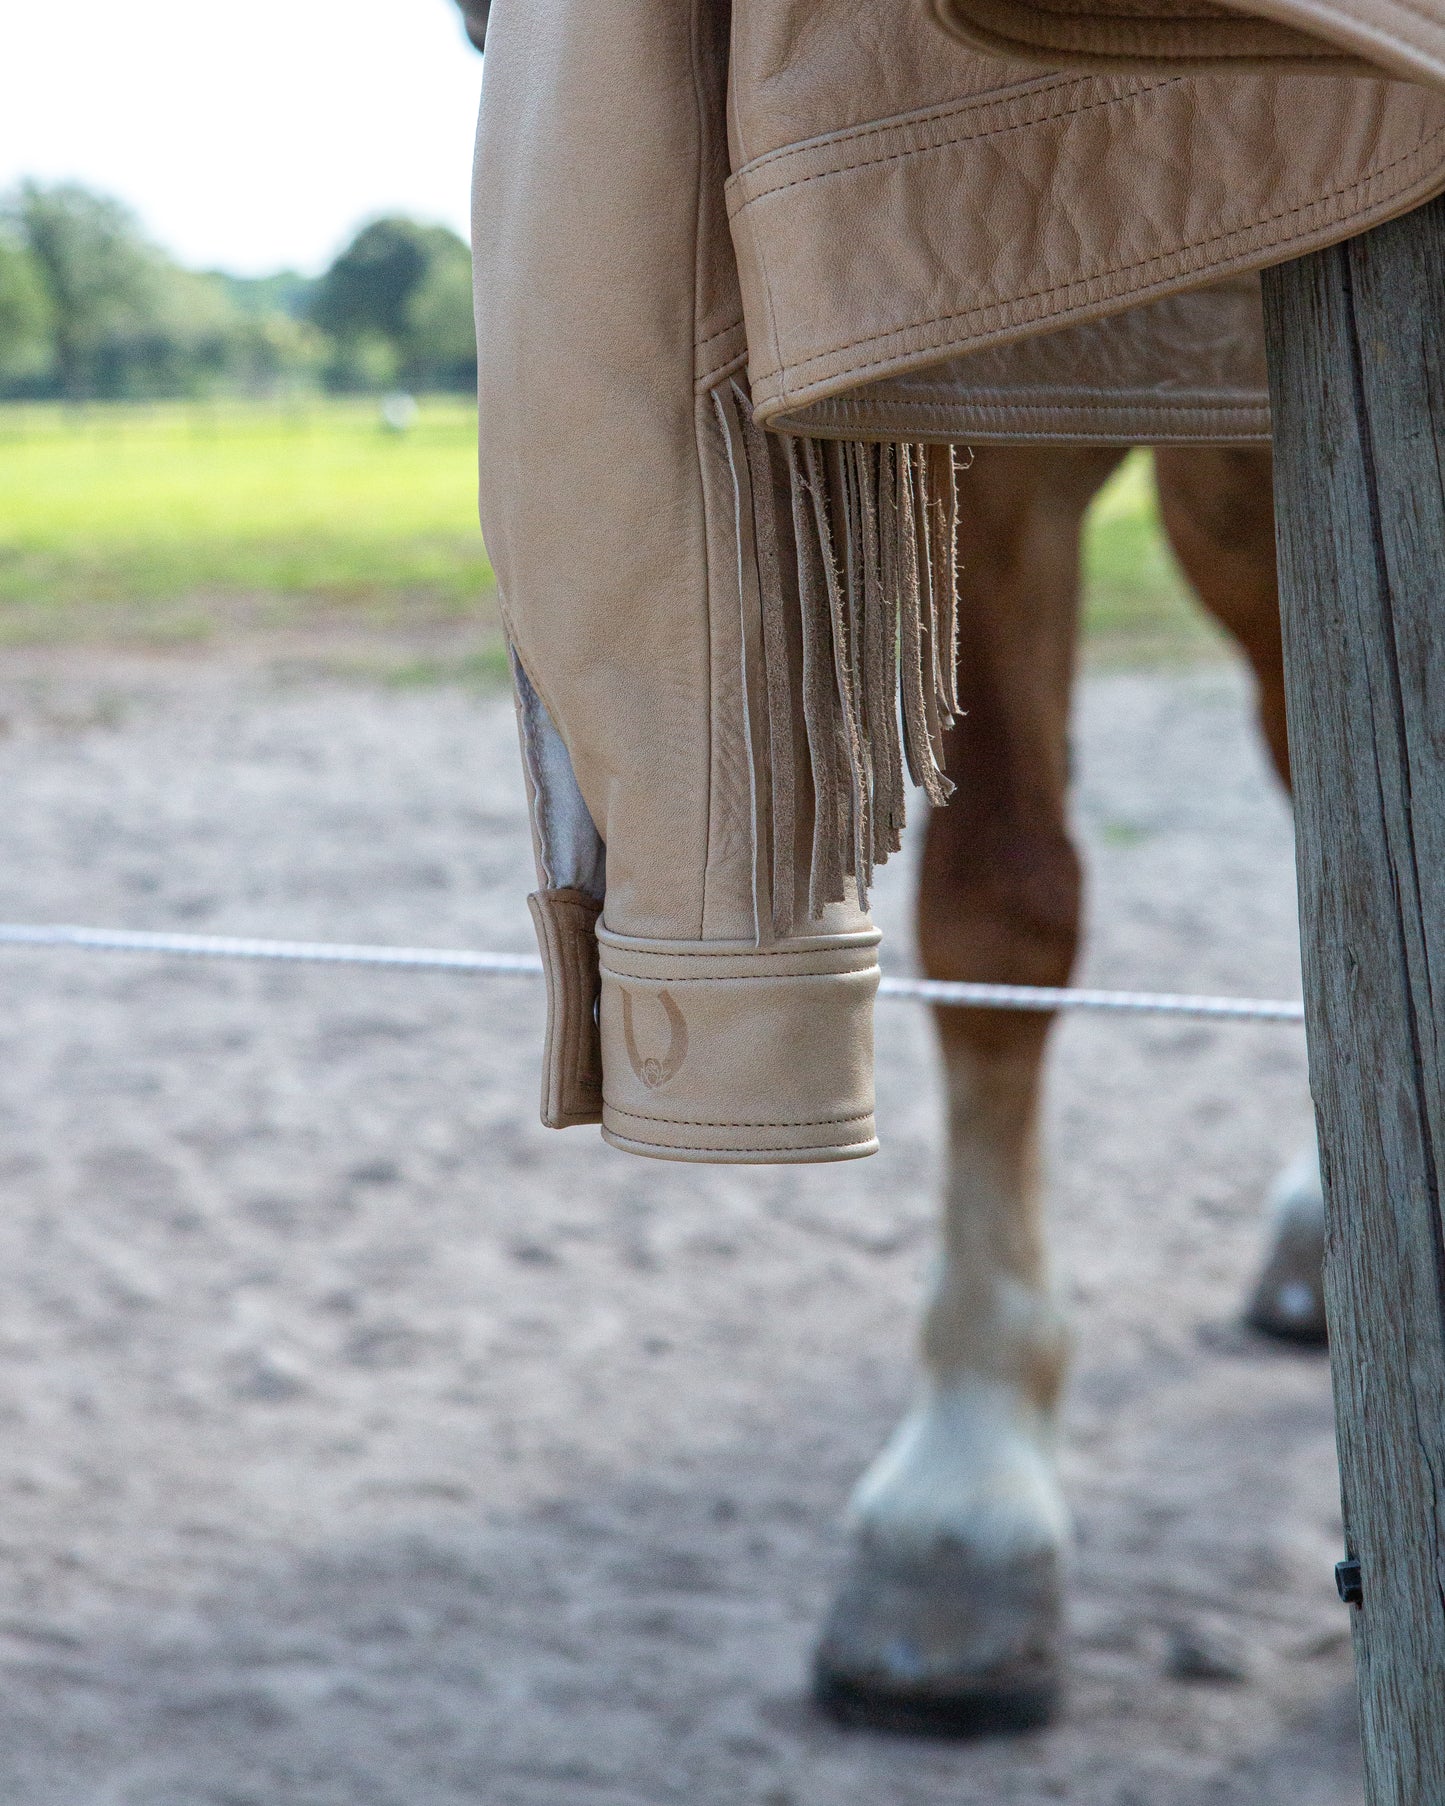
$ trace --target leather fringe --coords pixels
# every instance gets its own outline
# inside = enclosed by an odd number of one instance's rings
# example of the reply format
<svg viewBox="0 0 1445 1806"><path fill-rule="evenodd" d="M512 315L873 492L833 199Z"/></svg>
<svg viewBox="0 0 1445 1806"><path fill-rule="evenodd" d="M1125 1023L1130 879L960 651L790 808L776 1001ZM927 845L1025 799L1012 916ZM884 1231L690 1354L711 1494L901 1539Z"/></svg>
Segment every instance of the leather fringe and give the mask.
<svg viewBox="0 0 1445 1806"><path fill-rule="evenodd" d="M943 738L959 709L956 683L958 467L953 446L812 439L766 433L755 423L745 389L732 381L713 393L733 469L743 607L744 684L753 780L759 934L785 935L854 889L864 908L875 868L898 848L905 819L904 768L936 805L954 788L943 770ZM746 649L760 645L762 671ZM758 633L749 618L754 608L762 615Z"/></svg>

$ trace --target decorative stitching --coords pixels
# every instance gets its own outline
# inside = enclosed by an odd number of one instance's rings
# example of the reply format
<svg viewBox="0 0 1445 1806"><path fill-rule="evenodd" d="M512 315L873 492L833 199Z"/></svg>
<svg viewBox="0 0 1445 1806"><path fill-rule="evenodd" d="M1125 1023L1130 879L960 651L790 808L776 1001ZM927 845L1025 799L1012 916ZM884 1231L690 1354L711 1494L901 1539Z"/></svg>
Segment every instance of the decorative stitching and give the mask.
<svg viewBox="0 0 1445 1806"><path fill-rule="evenodd" d="M787 368L791 371L806 369L809 365L866 346L880 346L924 327L945 327L1006 307L1017 307L1020 303L1068 294L1079 288L1203 250L1223 241L1255 233L1280 221L1329 205L1343 196L1354 195L1404 164L1421 161L1428 149L1445 135L1445 125L1436 129L1412 151L1379 168L1368 171L1355 182L1251 222L1175 247L1172 251L1129 264L1109 265L1064 284L946 315L932 314L875 337L849 341L801 360ZM778 398L792 406L811 390L822 386L831 379L823 376L797 388L781 388ZM861 378L890 361L885 356L851 368L847 374ZM1180 270L1181 280L1190 272Z"/></svg>
<svg viewBox="0 0 1445 1806"><path fill-rule="evenodd" d="M745 321L740 317L727 326L711 334L707 338L697 342L695 346L695 353L700 353L717 340L745 326Z"/></svg>
<svg viewBox="0 0 1445 1806"><path fill-rule="evenodd" d="M866 954L875 952L876 941L849 948L827 949L789 949L785 946L777 949L745 949L733 954L723 952L699 951L655 952L650 949L636 949L633 957L664 959L708 959L717 958L758 959L793 958L838 958L850 954ZM599 933L599 946L608 950L609 944ZM623 948L616 951L625 954L628 950Z"/></svg>
<svg viewBox="0 0 1445 1806"><path fill-rule="evenodd" d="M630 1110L609 1100L604 1093L603 1104L616 1113L637 1120L681 1127L738 1128L792 1128L835 1127L851 1122L871 1120L875 1114L872 1109L834 1118L805 1119L801 1120L773 1119L755 1122L743 1121L713 1121L656 1116Z"/></svg>
<svg viewBox="0 0 1445 1806"><path fill-rule="evenodd" d="M622 972L610 967L602 967L605 976L641 983L654 983L662 985L701 984L716 984L737 982L774 983L787 981L818 982L845 976L866 975L877 968L859 968L833 972L774 975L767 972L729 975L679 976Z"/></svg>
<svg viewBox="0 0 1445 1806"><path fill-rule="evenodd" d="M748 360L748 350L745 343L743 349L721 366L702 371L694 380L694 392L697 397L710 396L716 397L716 391L724 385L728 378L743 370Z"/></svg>
<svg viewBox="0 0 1445 1806"><path fill-rule="evenodd" d="M830 133L825 133L784 145L745 162L729 180L730 184L740 184L747 175L772 163L821 147L844 144L891 132L927 125L986 107L1003 105L1110 78L1102 74L1089 77L1051 75L971 97L959 97L930 108Z"/></svg>
<svg viewBox="0 0 1445 1806"><path fill-rule="evenodd" d="M618 1138L639 1147L664 1149L669 1152L695 1155L762 1154L802 1153L815 1154L827 1151L827 1143L815 1147L790 1143L748 1148L694 1146L652 1141L639 1136L624 1136ZM876 1142L876 1136L856 1138L852 1141L841 1141L833 1145L844 1147L864 1146L869 1142Z"/></svg>
<svg viewBox="0 0 1445 1806"><path fill-rule="evenodd" d="M749 194L735 209L738 214L759 201L808 183L883 163L946 149L952 146L1082 115L1090 111L1127 101L1189 79L1178 74L1152 82L1136 84L1124 91L1040 114L1032 114L1016 122L984 127L976 131L960 133L909 148L889 150L854 162L831 166ZM737 192L743 189L751 166L745 166L727 184ZM809 146L790 146L784 154L802 158ZM878 130L902 133L906 128L891 122ZM986 104L1000 107L1011 103L990 96Z"/></svg>
<svg viewBox="0 0 1445 1806"><path fill-rule="evenodd" d="M862 424L902 414L907 421L922 415L953 419L961 405L969 408L1017 413L1053 413L1061 411L1080 411L1088 401L1090 414L1102 407L1120 413L1144 408L1171 413L1253 411L1264 409L1264 401L1210 399L1205 395L1193 400L1157 396L1141 389L1134 398L1115 392L1082 387L1058 391L1071 399L1048 402L1029 402L1013 399L1008 389L970 390L966 403L925 400L904 396L896 400L838 397L837 410L843 418Z"/></svg>
<svg viewBox="0 0 1445 1806"><path fill-rule="evenodd" d="M694 325L694 378L697 373L696 327L699 319L707 203L709 131L712 121L705 85L700 43L702 0L692 0L688 16L688 55L693 97L695 136L694 154L693 255L691 306ZM702 424L695 411L693 426L695 505L703 530L703 589L705 610L710 614L712 575L707 549L710 532L708 485L706 481L706 450L702 438ZM710 733L707 757L703 765L706 776L706 793L701 817L704 858L697 898L696 930L701 935L707 911L707 871L711 849L712 813L716 791L716 749ZM715 700L715 679L710 659L705 666L704 722L711 724Z"/></svg>
<svg viewBox="0 0 1445 1806"><path fill-rule="evenodd" d="M955 384L935 366L926 370L903 373L872 395L843 395L827 406L837 413L871 413L905 407L910 411L950 412L956 401ZM1072 384L1053 379L1028 381L1010 387L1005 381L984 387L970 386L969 395L980 398L980 405L1049 405L1015 399L1027 395L1070 398L1104 401L1133 394L1153 399L1156 391L1144 385L1134 390L1084 383ZM1263 385L1237 385L1229 389L1201 386L1184 386L1164 393L1159 405L1180 406L1256 405L1248 398L1265 393ZM1218 398L1237 397L1233 403Z"/></svg>

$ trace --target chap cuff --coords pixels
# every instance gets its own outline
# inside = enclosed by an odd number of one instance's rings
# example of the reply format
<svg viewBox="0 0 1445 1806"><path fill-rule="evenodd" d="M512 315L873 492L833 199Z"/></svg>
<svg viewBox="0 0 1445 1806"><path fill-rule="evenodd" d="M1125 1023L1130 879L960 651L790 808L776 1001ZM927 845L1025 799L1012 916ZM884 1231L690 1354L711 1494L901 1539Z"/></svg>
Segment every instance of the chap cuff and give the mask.
<svg viewBox="0 0 1445 1806"><path fill-rule="evenodd" d="M723 1163L818 1162L862 1157L878 1149L874 1117L872 1010L878 983L877 930L789 940L765 949L742 943L679 942L626 937L598 927L601 989L599 1016L603 1067L602 1128L605 1139L628 1152L660 1158Z"/></svg>

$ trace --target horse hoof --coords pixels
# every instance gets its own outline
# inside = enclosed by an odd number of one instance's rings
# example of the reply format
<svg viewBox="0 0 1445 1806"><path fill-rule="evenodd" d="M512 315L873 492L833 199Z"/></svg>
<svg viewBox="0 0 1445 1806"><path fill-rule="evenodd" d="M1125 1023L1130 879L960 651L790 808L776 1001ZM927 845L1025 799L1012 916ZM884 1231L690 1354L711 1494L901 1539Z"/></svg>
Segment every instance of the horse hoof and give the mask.
<svg viewBox="0 0 1445 1806"><path fill-rule="evenodd" d="M847 1678L820 1671L815 1678L814 1697L821 1710L842 1727L957 1740L1018 1734L1046 1727L1057 1718L1060 1694L1057 1681L1028 1688L985 1690L969 1693L945 1693L929 1697L890 1692Z"/></svg>
<svg viewBox="0 0 1445 1806"><path fill-rule="evenodd" d="M823 1631L814 1664L814 1696L821 1709L844 1726L958 1738L1015 1733L1042 1727L1056 1716L1060 1700L1062 1592L1057 1551L1049 1550L992 1561L952 1543L926 1555L893 1556L861 1539Z"/></svg>
<svg viewBox="0 0 1445 1806"><path fill-rule="evenodd" d="M1324 1250L1324 1211L1317 1156L1312 1148L1295 1159L1276 1182L1271 1201L1271 1243L1244 1316L1251 1327L1274 1338L1317 1348L1327 1346L1322 1277Z"/></svg>

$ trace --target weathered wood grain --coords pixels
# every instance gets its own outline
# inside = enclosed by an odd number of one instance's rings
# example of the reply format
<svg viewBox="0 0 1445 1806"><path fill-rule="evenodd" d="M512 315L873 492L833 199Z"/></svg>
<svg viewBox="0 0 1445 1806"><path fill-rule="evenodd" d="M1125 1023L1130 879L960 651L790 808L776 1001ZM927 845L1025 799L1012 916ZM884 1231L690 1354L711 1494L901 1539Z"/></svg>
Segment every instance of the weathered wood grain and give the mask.
<svg viewBox="0 0 1445 1806"><path fill-rule="evenodd" d="M1363 1604L1353 1612L1370 1806L1443 1806L1445 1794L1445 1279L1441 1184L1445 1160L1445 359L1445 202L1438 201L1359 238L1265 273L1265 300L1276 449L1276 492L1311 1080L1319 1124L1328 1218L1327 1296L1347 1544L1362 1566Z"/></svg>

